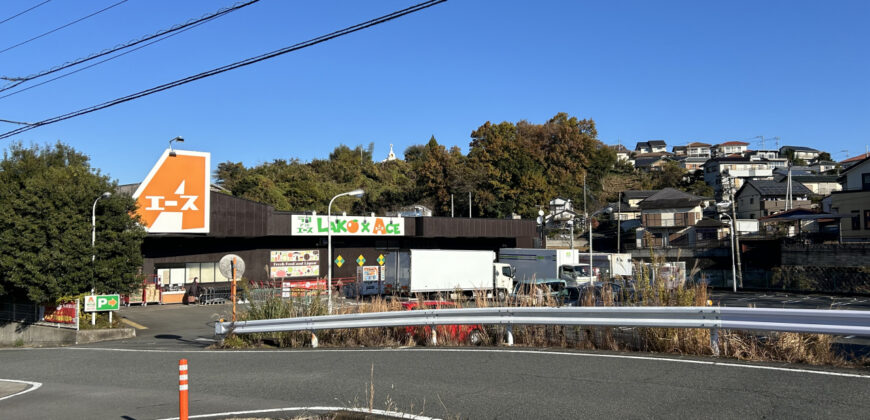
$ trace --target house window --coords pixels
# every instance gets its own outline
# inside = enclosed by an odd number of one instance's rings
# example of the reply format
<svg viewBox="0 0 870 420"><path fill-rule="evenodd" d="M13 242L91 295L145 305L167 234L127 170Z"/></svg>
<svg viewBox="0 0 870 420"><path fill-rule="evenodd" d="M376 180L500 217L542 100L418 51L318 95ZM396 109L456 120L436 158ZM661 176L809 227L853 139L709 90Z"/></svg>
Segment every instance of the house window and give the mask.
<svg viewBox="0 0 870 420"><path fill-rule="evenodd" d="M754 198L750 198L749 200L749 204L754 204Z"/></svg>
<svg viewBox="0 0 870 420"><path fill-rule="evenodd" d="M864 229L866 230L870 230L870 210L864 210Z"/></svg>
<svg viewBox="0 0 870 420"><path fill-rule="evenodd" d="M865 191L870 191L870 173L866 173L862 174L862 190Z"/></svg>
<svg viewBox="0 0 870 420"><path fill-rule="evenodd" d="M860 230L860 218L859 211L856 210L851 212L852 213L851 222L851 230L855 231Z"/></svg>

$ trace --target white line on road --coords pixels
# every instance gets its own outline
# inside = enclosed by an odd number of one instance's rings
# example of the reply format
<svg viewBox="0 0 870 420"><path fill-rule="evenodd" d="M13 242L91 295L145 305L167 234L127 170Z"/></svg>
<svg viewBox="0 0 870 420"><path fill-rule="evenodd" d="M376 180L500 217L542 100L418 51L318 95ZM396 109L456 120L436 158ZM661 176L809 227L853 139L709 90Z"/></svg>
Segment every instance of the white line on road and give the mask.
<svg viewBox="0 0 870 420"><path fill-rule="evenodd" d="M240 411L217 413L194 415L190 415L189 418L201 418L220 417L277 412L288 411L314 411L318 412L329 411L331 412L340 411L372 414L404 419L419 420L439 420L436 418L397 412L374 409L351 408L339 407L313 406L311 407L290 407L271 409ZM160 419L161 420L179 420L179 417L170 417L172 418Z"/></svg>
<svg viewBox="0 0 870 420"><path fill-rule="evenodd" d="M664 355L660 357L613 354L586 353L531 350L507 349L439 349L425 348L403 349L333 349L275 350L268 351L256 350L172 350L138 349L100 348L74 347L69 347L62 350L80 350L103 351L161 353L207 353L233 355L242 353L247 354L254 354L277 355L289 353L315 353L338 352L416 352L490 352L524 354L609 358L694 364L777 371L797 373L806 373L819 375L870 379L870 375L835 372L808 369L765 366L752 364L670 358Z"/></svg>
<svg viewBox="0 0 870 420"><path fill-rule="evenodd" d="M0 379L0 382L9 382L25 384L30 385L30 387L24 390L14 394L3 397L0 397L0 401L17 396L33 391L34 391L42 386L43 383L18 380L4 379Z"/></svg>

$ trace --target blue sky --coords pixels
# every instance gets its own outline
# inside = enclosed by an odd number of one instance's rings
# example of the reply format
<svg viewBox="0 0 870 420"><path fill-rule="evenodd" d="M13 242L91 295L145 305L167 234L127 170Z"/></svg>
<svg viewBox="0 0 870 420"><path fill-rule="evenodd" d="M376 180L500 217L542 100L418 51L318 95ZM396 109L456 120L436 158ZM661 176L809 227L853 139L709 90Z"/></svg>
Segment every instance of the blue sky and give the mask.
<svg viewBox="0 0 870 420"><path fill-rule="evenodd" d="M173 136L185 137L184 149L212 152L212 162L239 161L249 166L278 159L325 158L338 145L375 144L375 158L385 158L391 142L399 155L409 145L425 143L432 134L443 144L467 149L471 132L487 121L545 121L558 112L596 120L600 140L612 144L664 138L669 146L696 141L748 140L758 149L756 136L780 137L782 144L804 145L826 150L837 160L863 152L870 139L870 1L799 1L658 2L638 1L488 1L452 0L409 16L309 48L84 116L21 133L10 140L41 144L61 141L92 157L92 165L122 183L140 182ZM300 2L263 0L254 5L128 55L43 86L0 99L0 118L32 122L76 110L305 40L415 4L406 0ZM0 77L25 76L160 30L233 4L229 1L178 1L130 0L110 10L38 40L0 54ZM54 0L0 26L0 50L107 6L118 0ZM0 20L36 4L41 0L6 0ZM0 123L3 133L18 127Z"/></svg>

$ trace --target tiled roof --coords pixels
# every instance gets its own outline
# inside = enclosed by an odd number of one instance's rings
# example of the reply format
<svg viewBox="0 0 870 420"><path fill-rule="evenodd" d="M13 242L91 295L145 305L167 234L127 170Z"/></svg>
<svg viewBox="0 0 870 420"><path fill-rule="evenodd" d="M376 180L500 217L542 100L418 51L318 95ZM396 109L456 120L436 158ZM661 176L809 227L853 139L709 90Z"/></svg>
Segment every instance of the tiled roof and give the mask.
<svg viewBox="0 0 870 420"><path fill-rule="evenodd" d="M749 143L737 141L728 141L730 142L725 142L718 145L719 146L740 146L740 145L744 146L748 146L750 144Z"/></svg>
<svg viewBox="0 0 870 420"><path fill-rule="evenodd" d="M640 202L638 205L642 209L680 208L689 207L694 207L708 199L671 188L665 188Z"/></svg>
<svg viewBox="0 0 870 420"><path fill-rule="evenodd" d="M666 142L663 140L651 140L647 142L651 147L654 146L662 147L666 146Z"/></svg>
<svg viewBox="0 0 870 420"><path fill-rule="evenodd" d="M711 147L711 145L706 143L698 142L694 142L689 144L688 143L687 147Z"/></svg>
<svg viewBox="0 0 870 420"><path fill-rule="evenodd" d="M746 188L751 186L764 196L785 196L787 191L787 183L768 180L749 180L741 189L741 191ZM808 195L812 194L812 191L802 184L793 180L792 185L792 195Z"/></svg>

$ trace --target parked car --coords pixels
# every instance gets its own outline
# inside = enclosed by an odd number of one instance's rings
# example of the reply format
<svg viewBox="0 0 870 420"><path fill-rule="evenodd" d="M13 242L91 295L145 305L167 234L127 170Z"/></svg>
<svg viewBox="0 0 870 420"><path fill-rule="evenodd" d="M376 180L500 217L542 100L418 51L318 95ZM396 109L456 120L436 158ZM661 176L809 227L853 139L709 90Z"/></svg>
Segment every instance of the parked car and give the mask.
<svg viewBox="0 0 870 420"><path fill-rule="evenodd" d="M624 299L623 287L618 283L612 282L602 282L593 284L586 284L575 287L568 287L563 290L556 296L561 306L584 306L584 303L592 303L596 306L605 306L605 300L608 290L612 299L614 305L620 305Z"/></svg>
<svg viewBox="0 0 870 420"><path fill-rule="evenodd" d="M437 338L442 340L446 337L451 340L461 343L467 343L473 345L481 345L486 337L485 331L483 326L478 324L470 325L440 325L436 326ZM439 301L423 301L421 306L421 301L413 301L403 302L402 305L405 310L430 309L450 309L459 307L454 302L437 300ZM431 336L431 326L405 326L406 334L417 342L426 342Z"/></svg>
<svg viewBox="0 0 870 420"><path fill-rule="evenodd" d="M511 296L516 301L520 303L525 302L536 303L540 304L543 299L548 298L558 298L559 293L567 287L567 281L559 279L537 279L533 280L525 280L517 283Z"/></svg>

